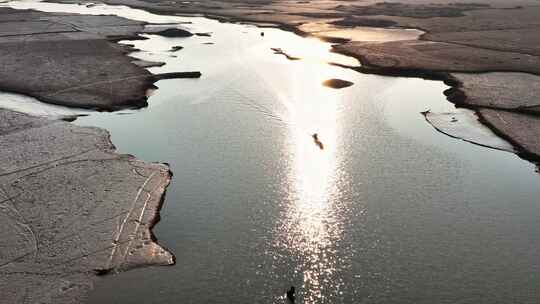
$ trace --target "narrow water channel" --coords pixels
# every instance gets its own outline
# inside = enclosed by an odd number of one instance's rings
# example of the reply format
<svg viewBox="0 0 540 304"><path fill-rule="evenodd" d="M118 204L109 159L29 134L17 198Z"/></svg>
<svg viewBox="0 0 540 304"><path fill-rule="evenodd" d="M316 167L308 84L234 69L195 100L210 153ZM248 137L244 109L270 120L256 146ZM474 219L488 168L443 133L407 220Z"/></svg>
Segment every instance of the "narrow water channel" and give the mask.
<svg viewBox="0 0 540 304"><path fill-rule="evenodd" d="M168 38L145 34L148 40L124 41L141 50L131 56L147 60L167 62L163 67L149 69L153 72L202 71L202 79L161 80L146 109L116 113L97 113L79 119L74 123L108 129L118 150L149 161L168 162L174 174L155 233L160 243L176 254L177 266L144 268L99 278L88 303L284 303L283 294L292 285L296 286L300 303L537 303L540 289L539 178L532 165L512 154L478 146L444 136L425 122L421 110L447 111L453 108L441 93L447 88L442 82L367 75L327 64L332 61L355 66L356 60L329 52L330 45L277 29L219 22L201 17L158 16L130 8L99 5L89 8L84 6L30 2L10 2L12 7L83 13L109 13L150 22L192 22L178 26L192 31L212 34L187 38ZM353 86L337 90L320 85L330 77L354 82ZM270 50L276 47L301 60L291 60ZM325 149L316 146L311 134L316 132ZM173 46L183 46L181 50L171 52Z"/></svg>

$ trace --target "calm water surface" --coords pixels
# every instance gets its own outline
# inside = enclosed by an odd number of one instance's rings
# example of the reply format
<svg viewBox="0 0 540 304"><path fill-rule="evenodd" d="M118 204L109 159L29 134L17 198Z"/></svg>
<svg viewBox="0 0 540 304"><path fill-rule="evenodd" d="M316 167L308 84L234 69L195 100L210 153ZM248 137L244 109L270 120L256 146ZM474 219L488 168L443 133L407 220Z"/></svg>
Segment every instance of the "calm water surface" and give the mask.
<svg viewBox="0 0 540 304"><path fill-rule="evenodd" d="M78 120L76 124L108 128L118 149L148 161L168 161L175 175L168 189L160 223L153 229L160 243L176 254L177 264L173 267L152 267L99 278L89 303L284 303L283 294L292 284L298 288L298 303L534 303L540 302L540 225L538 221L540 180L532 165L509 153L487 149L449 138L433 130L418 112L425 110L452 110L441 92L447 88L442 82L365 75L327 64L332 61L355 66L356 60L328 52L331 45L275 29L259 29L253 26L221 23L206 18L158 16L123 7L94 7L16 2L11 6L33 6L44 10L95 13L107 12L153 22L193 22L182 26L194 32L212 32L211 37L167 38L147 34L148 40L130 42L143 51L133 54L137 58L167 62L164 67L150 69L155 72L200 70L203 78L160 81L147 109L116 114L96 114ZM352 87L336 90L321 86L322 80L335 77L355 82ZM303 60L291 61L269 49L279 48ZM317 132L325 150L318 149L310 136ZM172 46L184 46L184 50L169 52Z"/></svg>

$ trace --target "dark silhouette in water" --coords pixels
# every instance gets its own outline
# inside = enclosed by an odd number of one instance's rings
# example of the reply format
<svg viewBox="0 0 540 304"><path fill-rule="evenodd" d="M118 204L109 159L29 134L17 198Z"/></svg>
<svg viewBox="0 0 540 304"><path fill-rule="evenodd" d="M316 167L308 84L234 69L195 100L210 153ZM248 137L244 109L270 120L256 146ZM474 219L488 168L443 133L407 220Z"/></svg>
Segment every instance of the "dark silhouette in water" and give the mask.
<svg viewBox="0 0 540 304"><path fill-rule="evenodd" d="M322 150L324 149L323 143L319 140L317 132L316 134L315 132L312 136L316 145Z"/></svg>
<svg viewBox="0 0 540 304"><path fill-rule="evenodd" d="M286 293L287 299L292 302L294 303L295 301L295 287L293 286L291 286L289 290Z"/></svg>
<svg viewBox="0 0 540 304"><path fill-rule="evenodd" d="M271 48L272 51L274 51L274 54L277 54L285 56L287 59L292 60L299 60L302 58L292 56L286 53L280 48Z"/></svg>

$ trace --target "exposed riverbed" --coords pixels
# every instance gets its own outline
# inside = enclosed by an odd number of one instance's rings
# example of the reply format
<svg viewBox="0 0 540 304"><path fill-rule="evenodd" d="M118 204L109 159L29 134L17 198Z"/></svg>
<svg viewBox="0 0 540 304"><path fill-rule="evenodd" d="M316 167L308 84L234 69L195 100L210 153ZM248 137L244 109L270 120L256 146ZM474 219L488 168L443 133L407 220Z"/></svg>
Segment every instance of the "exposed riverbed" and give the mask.
<svg viewBox="0 0 540 304"><path fill-rule="evenodd" d="M52 11L114 14L143 21L168 23L192 22L180 26L188 31L212 34L185 38L169 38L145 34L148 40L123 42L142 50L131 55L146 60L167 62L163 67L149 68L154 73L200 70L203 78L159 81L146 109L119 113L96 113L77 119L76 124L103 127L111 132L114 145L121 151L149 161L168 161L175 175L168 189L161 222L153 229L160 243L176 254L176 267L140 269L101 278L90 297L89 303L261 303L282 302L283 292L291 285L297 286L299 303L536 303L539 298L538 222L540 181L533 165L508 152L488 149L444 136L426 123L420 111L446 112L454 109L441 93L447 88L442 82L366 75L327 64L333 62L348 65L358 64L354 59L329 52L331 45L280 30L220 22L200 17L159 16L124 7L63 5L18 1L10 5ZM337 90L320 85L330 77L354 82L352 86ZM290 60L270 49L277 48L301 60ZM316 132L325 149L318 149L310 135ZM183 46L182 50L170 51L174 46Z"/></svg>

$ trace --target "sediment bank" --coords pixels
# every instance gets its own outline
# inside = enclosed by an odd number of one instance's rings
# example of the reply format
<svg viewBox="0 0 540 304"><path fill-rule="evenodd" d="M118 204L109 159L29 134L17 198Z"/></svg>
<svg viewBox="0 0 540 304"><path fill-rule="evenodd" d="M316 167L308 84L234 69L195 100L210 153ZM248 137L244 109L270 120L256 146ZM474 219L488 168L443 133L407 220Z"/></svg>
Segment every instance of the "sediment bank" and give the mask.
<svg viewBox="0 0 540 304"><path fill-rule="evenodd" d="M166 189L172 175L167 165L143 162L130 155L117 154L107 131L96 128L79 127L64 121L32 116L8 110L0 110L0 147L3 153L0 169L0 231L2 242L0 246L0 291L3 303L80 303L91 288L96 275L150 265L172 265L175 256L157 243L150 230L158 220ZM0 8L0 89L30 95L48 103L107 111L146 106L146 92L156 80L174 77L199 77L197 73L153 75L126 56L129 49L111 42L119 39L132 38L144 29L144 23L111 16L94 16L44 13L35 11Z"/></svg>
<svg viewBox="0 0 540 304"><path fill-rule="evenodd" d="M3 297L2 303L79 303L92 287L92 282L95 275L149 265L169 265L174 263L173 255L156 243L150 230L157 221L164 193L172 175L167 165L145 163L130 155L116 154L107 132L102 129L79 127L67 122L34 117L10 111L0 110L0 147L3 151L0 172L1 189L0 196L0 233L3 241L0 247L0 292Z"/></svg>
<svg viewBox="0 0 540 304"><path fill-rule="evenodd" d="M153 83L162 79L184 77L198 77L193 72L162 75L154 75L146 70L140 63L127 56L128 52L133 51L129 46L117 45L115 41L129 39L143 39L137 34L152 31L157 31L161 29L145 29L146 23L108 15L95 16L85 15L46 13L28 10L16 10L9 8L0 8L0 65L0 90L28 95L48 103L71 107L110 111L126 108L140 108L147 105L147 90L153 87Z"/></svg>

